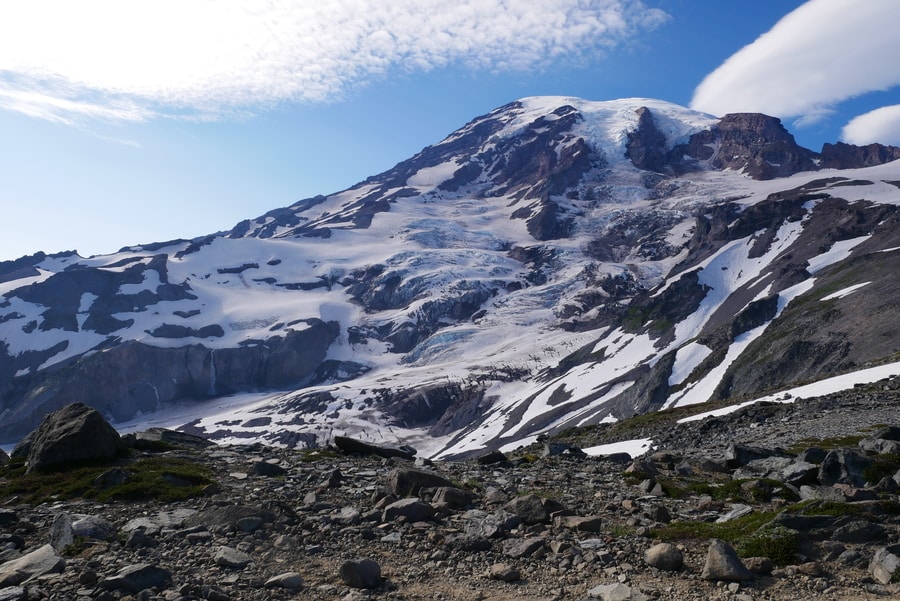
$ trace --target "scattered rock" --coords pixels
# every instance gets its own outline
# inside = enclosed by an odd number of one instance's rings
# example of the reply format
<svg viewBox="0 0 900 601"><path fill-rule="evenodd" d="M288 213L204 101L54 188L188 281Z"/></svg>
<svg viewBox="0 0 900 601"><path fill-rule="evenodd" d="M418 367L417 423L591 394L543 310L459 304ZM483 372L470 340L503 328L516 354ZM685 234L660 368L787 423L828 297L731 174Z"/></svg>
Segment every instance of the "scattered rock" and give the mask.
<svg viewBox="0 0 900 601"><path fill-rule="evenodd" d="M50 573L61 573L65 568L67 562L57 555L55 549L48 544L20 557L0 564L0 587L17 585Z"/></svg>
<svg viewBox="0 0 900 601"><path fill-rule="evenodd" d="M216 551L213 558L216 564L223 567L240 570L248 566L254 560L247 554L231 547L225 546L221 546Z"/></svg>
<svg viewBox="0 0 900 601"><path fill-rule="evenodd" d="M603 601L650 601L650 597L633 588L621 583L617 583L606 585L599 585L589 590L587 595L591 598Z"/></svg>
<svg viewBox="0 0 900 601"><path fill-rule="evenodd" d="M644 561L649 565L658 569L668 571L673 571L681 569L683 565L683 554L676 546L668 543L660 543L647 550L644 555Z"/></svg>
<svg viewBox="0 0 900 601"><path fill-rule="evenodd" d="M388 479L388 485L392 492L400 497L415 496L424 488L454 487L453 483L447 479L433 472L418 469L408 468L396 468L390 472Z"/></svg>
<svg viewBox="0 0 900 601"><path fill-rule="evenodd" d="M717 581L724 581L728 582L749 580L753 578L752 573L745 567L732 547L720 540L714 539L709 546L707 557L701 576L704 580Z"/></svg>
<svg viewBox="0 0 900 601"><path fill-rule="evenodd" d="M886 547L882 547L877 550L869 565L869 571L876 580L883 584L888 584L900 577L900 545L894 545Z"/></svg>
<svg viewBox="0 0 900 601"><path fill-rule="evenodd" d="M340 567L340 576L343 582L352 588L363 589L373 589L378 587L381 583L381 569L379 564L373 560L369 559L361 559L353 561L345 561Z"/></svg>
<svg viewBox="0 0 900 601"><path fill-rule="evenodd" d="M273 577L267 580L264 585L267 588L282 588L295 590L303 588L303 578L298 572L286 572Z"/></svg>
<svg viewBox="0 0 900 601"><path fill-rule="evenodd" d="M489 579L505 582L513 582L521 579L521 572L516 568L505 563L496 563L491 565L488 575Z"/></svg>
<svg viewBox="0 0 900 601"><path fill-rule="evenodd" d="M151 564L141 563L122 568L116 575L102 580L99 584L101 588L109 590L121 590L136 593L155 587L162 587L171 580L171 573L167 570Z"/></svg>
<svg viewBox="0 0 900 601"><path fill-rule="evenodd" d="M333 441L335 446L344 453L366 455L372 455L387 458L397 458L412 459L416 454L416 450L408 446L400 447L389 447L376 445L348 437L342 436L336 436Z"/></svg>

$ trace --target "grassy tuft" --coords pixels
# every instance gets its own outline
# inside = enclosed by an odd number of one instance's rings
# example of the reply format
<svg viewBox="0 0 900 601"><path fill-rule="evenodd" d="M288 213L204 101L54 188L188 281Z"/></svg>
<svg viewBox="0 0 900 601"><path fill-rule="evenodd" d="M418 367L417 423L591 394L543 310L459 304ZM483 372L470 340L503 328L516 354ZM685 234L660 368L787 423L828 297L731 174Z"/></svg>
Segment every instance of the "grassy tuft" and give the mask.
<svg viewBox="0 0 900 601"><path fill-rule="evenodd" d="M94 485L95 479L109 469L112 465L87 464L69 467L66 471L25 474L24 462L11 463L0 469L0 500L12 499L33 505L59 500L80 497L104 502L119 499L143 499L169 502L199 496L205 487L213 482L210 472L206 467L188 459L163 457L148 457L122 466L129 474L130 480L124 484L101 490Z"/></svg>

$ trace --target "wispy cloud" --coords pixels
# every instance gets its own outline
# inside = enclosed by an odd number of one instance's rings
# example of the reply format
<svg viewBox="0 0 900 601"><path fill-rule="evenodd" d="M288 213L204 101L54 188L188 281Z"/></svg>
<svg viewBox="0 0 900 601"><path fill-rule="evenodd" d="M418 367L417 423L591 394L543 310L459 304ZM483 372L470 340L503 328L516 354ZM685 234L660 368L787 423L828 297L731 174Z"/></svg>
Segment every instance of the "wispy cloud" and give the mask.
<svg viewBox="0 0 900 601"><path fill-rule="evenodd" d="M122 1L118 0L35 0L0 4L0 107L63 123L81 119L144 120L166 115L215 118L286 102L319 102L336 100L354 88L395 71L416 72L457 65L480 71L538 69L562 60L578 61L606 51L664 23L669 15L635 0L377 0L320 1L252 0L245 1L181 0Z"/></svg>
<svg viewBox="0 0 900 601"><path fill-rule="evenodd" d="M829 114L838 103L871 91L888 89L900 84L900 62L894 59L900 54L900 38L897 34L897 24L900 20L900 2L876 0L862 2L851 0L811 0L780 20L772 29L738 52L705 78L695 91L691 106L696 109L719 115L731 112L761 112L784 118L798 118L801 124L813 122Z"/></svg>

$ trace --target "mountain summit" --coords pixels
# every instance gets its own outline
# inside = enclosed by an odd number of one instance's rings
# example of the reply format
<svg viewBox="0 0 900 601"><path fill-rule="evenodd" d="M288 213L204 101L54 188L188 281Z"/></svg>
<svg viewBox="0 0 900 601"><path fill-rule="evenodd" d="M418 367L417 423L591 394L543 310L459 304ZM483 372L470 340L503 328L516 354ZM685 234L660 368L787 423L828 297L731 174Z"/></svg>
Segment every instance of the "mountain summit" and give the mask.
<svg viewBox="0 0 900 601"><path fill-rule="evenodd" d="M127 248L108 256L36 255L0 264L0 439L12 442L37 426L43 415L73 401L85 402L120 422L180 408L188 430L222 440L259 440L291 446L320 445L339 435L413 444L431 456L447 457L523 443L542 433L611 420L664 407L757 395L897 360L900 148L827 144L819 153L800 147L776 118L755 114L730 114L720 119L655 99L596 102L558 97L525 98L492 111L391 169L342 192L306 199L210 236Z"/></svg>

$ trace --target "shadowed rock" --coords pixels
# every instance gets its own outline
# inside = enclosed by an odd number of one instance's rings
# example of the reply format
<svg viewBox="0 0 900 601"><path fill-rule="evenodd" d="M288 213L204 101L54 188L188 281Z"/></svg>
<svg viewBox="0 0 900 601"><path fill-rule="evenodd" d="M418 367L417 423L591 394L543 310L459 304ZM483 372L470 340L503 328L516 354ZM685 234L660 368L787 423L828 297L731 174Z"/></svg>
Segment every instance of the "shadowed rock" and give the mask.
<svg viewBox="0 0 900 601"><path fill-rule="evenodd" d="M31 438L27 459L27 473L46 470L80 461L110 460L115 457L120 445L120 437L116 431L103 417L99 412L81 403L74 403L46 416Z"/></svg>

